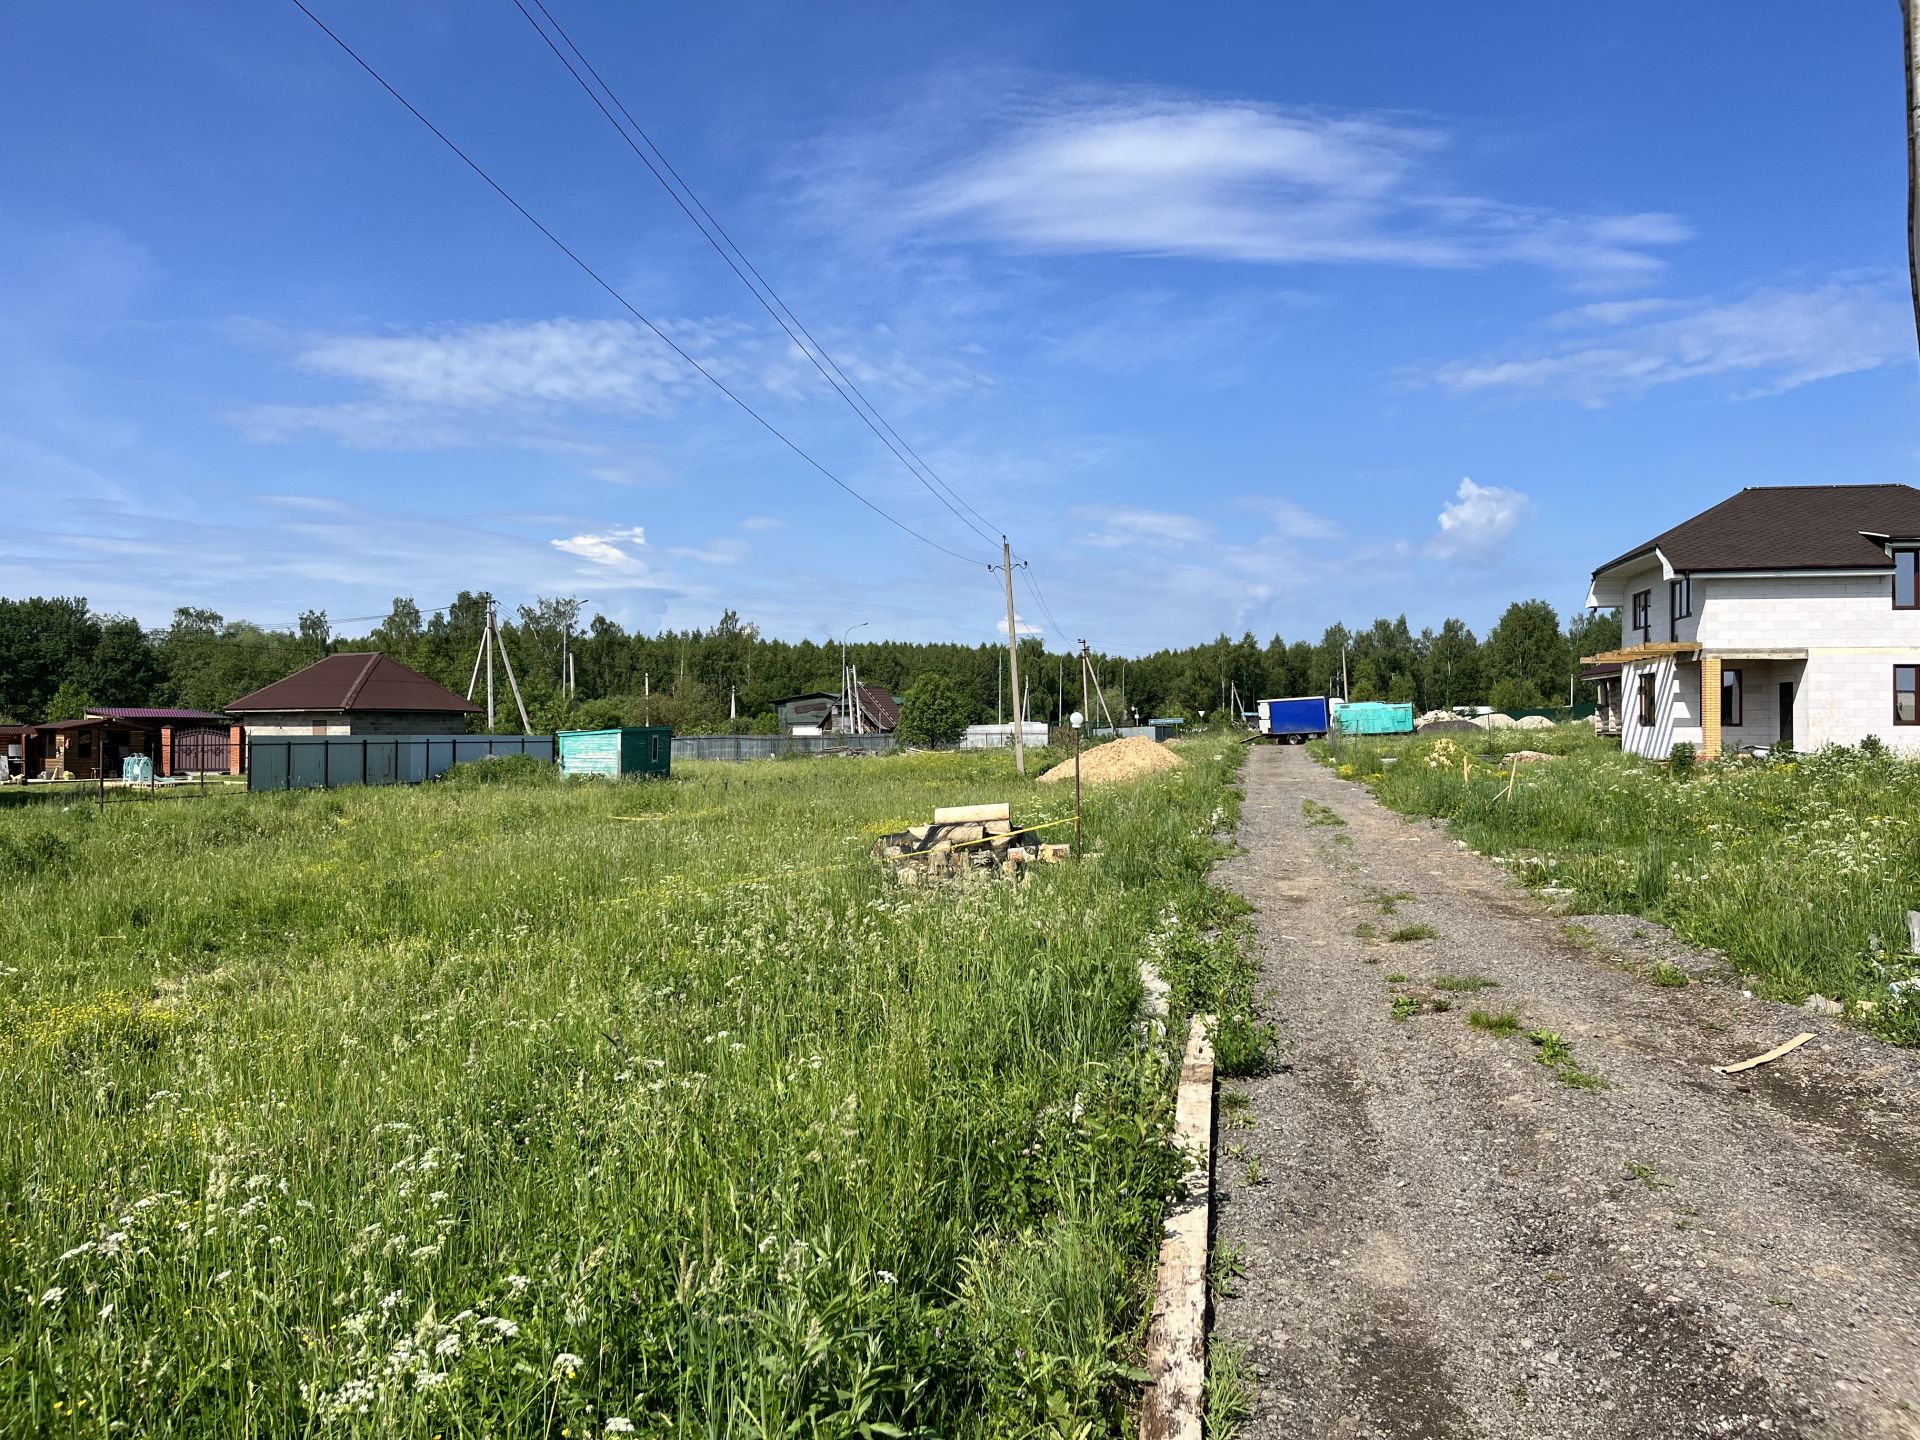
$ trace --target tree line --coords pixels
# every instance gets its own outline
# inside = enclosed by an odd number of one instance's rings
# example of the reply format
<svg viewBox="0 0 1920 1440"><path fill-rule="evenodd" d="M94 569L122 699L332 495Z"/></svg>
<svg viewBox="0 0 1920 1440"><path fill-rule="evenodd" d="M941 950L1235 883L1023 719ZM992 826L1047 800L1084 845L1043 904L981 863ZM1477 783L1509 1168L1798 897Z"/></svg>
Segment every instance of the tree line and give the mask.
<svg viewBox="0 0 1920 1440"><path fill-rule="evenodd" d="M1592 697L1575 679L1580 656L1619 645L1618 614L1577 614L1563 621L1550 601L1514 602L1482 638L1457 618L1413 633L1404 615L1352 630L1335 623L1315 641L1241 635L1132 658L1094 653L1093 671L1109 712L1121 723L1162 715L1197 720L1274 696L1350 692L1352 698L1411 702L1421 710L1482 703L1498 709L1538 709ZM307 611L293 629L272 629L198 608L180 608L165 628L145 628L127 616L97 614L79 597L0 598L0 716L31 724L76 717L91 705L167 705L219 713L229 702L336 651L379 650L461 694L466 691L485 622L486 597L465 591L448 609L425 615L410 597L396 597L388 616L364 636L335 635L324 611ZM636 633L599 614L583 622L581 601L544 596L501 622L502 634L536 730L635 723L669 724L682 733L774 730L773 702L788 695L840 689L839 644L767 638L729 609L712 628ZM924 676L944 678L971 722L1013 718L1004 645L856 639L845 650L861 681L901 694ZM1019 642L1020 669L1029 719L1054 718L1081 707L1100 715L1092 690L1083 698L1079 657L1034 637ZM520 728L510 701L500 706L499 730ZM564 658L572 655L573 693L562 687Z"/></svg>

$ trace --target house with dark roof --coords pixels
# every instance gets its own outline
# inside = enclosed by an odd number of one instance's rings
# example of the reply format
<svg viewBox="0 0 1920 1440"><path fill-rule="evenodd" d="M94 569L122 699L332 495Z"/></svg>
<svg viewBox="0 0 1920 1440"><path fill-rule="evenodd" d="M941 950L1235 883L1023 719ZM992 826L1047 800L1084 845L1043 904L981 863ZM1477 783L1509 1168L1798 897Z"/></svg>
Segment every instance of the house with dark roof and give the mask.
<svg viewBox="0 0 1920 1440"><path fill-rule="evenodd" d="M1753 745L1808 749L1878 737L1892 747L1920 749L1920 491L1902 484L1750 487L1593 570L1588 606L1621 610L1622 646L1582 661L1619 667L1618 723L1624 749L1651 758L1665 758L1675 744L1689 743L1709 757Z"/></svg>
<svg viewBox="0 0 1920 1440"><path fill-rule="evenodd" d="M824 730L834 733L890 734L897 728L901 700L883 687L868 685L851 685L847 697L835 697L823 726Z"/></svg>
<svg viewBox="0 0 1920 1440"><path fill-rule="evenodd" d="M321 735L420 735L465 733L467 716L481 712L479 706L379 652L343 652L334 654L287 677L228 704L228 712L243 719L250 736Z"/></svg>

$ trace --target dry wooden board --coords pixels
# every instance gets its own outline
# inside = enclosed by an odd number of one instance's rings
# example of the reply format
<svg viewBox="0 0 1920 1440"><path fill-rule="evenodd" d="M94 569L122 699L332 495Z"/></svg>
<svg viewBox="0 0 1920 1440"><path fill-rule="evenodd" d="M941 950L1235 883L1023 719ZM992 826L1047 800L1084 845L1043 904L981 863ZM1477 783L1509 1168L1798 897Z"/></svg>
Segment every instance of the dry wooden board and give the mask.
<svg viewBox="0 0 1920 1440"><path fill-rule="evenodd" d="M1813 1038L1813 1032L1804 1032L1763 1054L1733 1064L1710 1067L1718 1073L1727 1074L1741 1072L1778 1059Z"/></svg>
<svg viewBox="0 0 1920 1440"><path fill-rule="evenodd" d="M1196 1016L1192 1023L1176 1106L1176 1136L1194 1161L1185 1179L1186 1197L1169 1211L1158 1265L1155 1304L1147 1341L1147 1367L1151 1380L1142 1409L1140 1440L1201 1440L1204 1415L1206 1309L1212 1149L1214 1069L1210 1017Z"/></svg>
<svg viewBox="0 0 1920 1440"><path fill-rule="evenodd" d="M1006 821L1010 819L1010 805L1008 802L935 808L934 824L967 823L994 821Z"/></svg>

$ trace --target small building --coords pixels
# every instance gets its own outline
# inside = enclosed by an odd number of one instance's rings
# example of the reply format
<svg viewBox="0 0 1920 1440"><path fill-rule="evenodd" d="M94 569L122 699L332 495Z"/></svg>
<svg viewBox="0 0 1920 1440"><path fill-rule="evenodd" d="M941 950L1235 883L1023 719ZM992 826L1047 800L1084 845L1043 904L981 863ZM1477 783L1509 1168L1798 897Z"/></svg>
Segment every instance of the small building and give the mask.
<svg viewBox="0 0 1920 1440"><path fill-rule="evenodd" d="M823 731L835 733L891 734L898 726L901 699L882 687L867 685L852 686L852 704L849 708L838 695L828 697L831 703L828 716L822 727Z"/></svg>
<svg viewBox="0 0 1920 1440"><path fill-rule="evenodd" d="M140 727L143 739L139 751L152 761L153 774L163 777L213 774L240 775L245 767L245 732L225 715L182 708L148 707L89 707L85 715L117 725ZM110 768L109 779L120 771Z"/></svg>
<svg viewBox="0 0 1920 1440"><path fill-rule="evenodd" d="M820 734L840 697L832 692L805 692L774 700L773 706L781 732L787 734Z"/></svg>
<svg viewBox="0 0 1920 1440"><path fill-rule="evenodd" d="M378 652L341 652L327 657L283 679L232 702L227 710L243 719L250 734L256 737L351 735L424 735L464 733L468 717L482 708L436 682Z"/></svg>
<svg viewBox="0 0 1920 1440"><path fill-rule="evenodd" d="M120 779L126 759L135 755L155 762L159 746L159 725L148 721L116 719L94 713L80 718L43 724L33 728L38 751L38 769L29 772L31 778Z"/></svg>
<svg viewBox="0 0 1920 1440"><path fill-rule="evenodd" d="M559 764L563 775L617 778L650 775L664 778L670 775L673 731L665 726L643 726L584 731L560 731L556 737Z"/></svg>

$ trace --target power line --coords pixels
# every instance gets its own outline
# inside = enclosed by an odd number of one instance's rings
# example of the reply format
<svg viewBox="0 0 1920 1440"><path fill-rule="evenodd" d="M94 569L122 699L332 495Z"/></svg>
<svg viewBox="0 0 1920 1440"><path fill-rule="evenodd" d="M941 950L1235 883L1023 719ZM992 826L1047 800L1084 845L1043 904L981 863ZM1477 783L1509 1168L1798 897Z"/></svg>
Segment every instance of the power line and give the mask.
<svg viewBox="0 0 1920 1440"><path fill-rule="evenodd" d="M1044 615L1053 627L1053 633L1065 640L1065 631L1053 614L1031 570L1030 562L1022 567L1022 574L1028 587L1038 602Z"/></svg>
<svg viewBox="0 0 1920 1440"><path fill-rule="evenodd" d="M900 434L804 324L724 228L541 0L531 2L647 147L644 152L521 0L512 1L584 92L715 251L850 408L928 492L985 541L992 542L998 529L936 472ZM989 529L983 530L955 508L948 494ZM663 165L679 189L660 172Z"/></svg>
<svg viewBox="0 0 1920 1440"><path fill-rule="evenodd" d="M970 566L983 563L948 548L901 521L836 475L697 361L519 201L393 86L385 77L327 25L301 0L291 0L292 4L506 202L615 301L691 367L743 411L827 479L895 527L932 548Z"/></svg>

